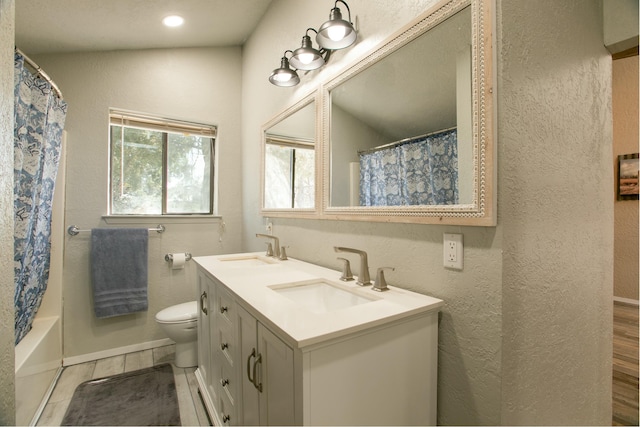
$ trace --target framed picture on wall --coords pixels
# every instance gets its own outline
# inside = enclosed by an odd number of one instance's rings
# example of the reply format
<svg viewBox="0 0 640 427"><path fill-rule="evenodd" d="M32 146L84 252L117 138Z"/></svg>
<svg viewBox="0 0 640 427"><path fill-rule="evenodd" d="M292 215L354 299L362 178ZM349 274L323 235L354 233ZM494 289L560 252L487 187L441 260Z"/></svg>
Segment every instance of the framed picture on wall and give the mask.
<svg viewBox="0 0 640 427"><path fill-rule="evenodd" d="M618 200L639 200L639 187L638 183L639 173L639 154L637 153L618 156L618 174L617 197Z"/></svg>

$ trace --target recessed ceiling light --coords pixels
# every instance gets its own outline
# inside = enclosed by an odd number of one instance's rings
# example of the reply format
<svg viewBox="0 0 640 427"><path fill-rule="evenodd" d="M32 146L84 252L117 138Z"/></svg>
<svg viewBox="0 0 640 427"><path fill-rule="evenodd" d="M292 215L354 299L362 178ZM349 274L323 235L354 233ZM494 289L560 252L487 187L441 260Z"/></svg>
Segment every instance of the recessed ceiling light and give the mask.
<svg viewBox="0 0 640 427"><path fill-rule="evenodd" d="M180 16L176 15L172 15L165 17L162 22L165 26L172 27L176 27L181 26L184 22L184 18Z"/></svg>

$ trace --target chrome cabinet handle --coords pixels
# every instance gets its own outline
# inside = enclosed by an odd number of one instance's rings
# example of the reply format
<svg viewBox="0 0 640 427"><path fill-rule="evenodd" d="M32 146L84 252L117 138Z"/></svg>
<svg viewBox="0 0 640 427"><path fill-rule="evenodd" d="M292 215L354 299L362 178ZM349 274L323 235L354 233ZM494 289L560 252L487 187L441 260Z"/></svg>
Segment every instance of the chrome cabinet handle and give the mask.
<svg viewBox="0 0 640 427"><path fill-rule="evenodd" d="M258 364L261 364L261 354L256 354L256 349L253 347L252 351L247 360L247 376L249 381L253 384L255 388L262 392L262 383L257 384L257 368ZM253 369L251 369L251 359L255 357L255 360L253 364ZM253 372L253 378L251 377Z"/></svg>
<svg viewBox="0 0 640 427"><path fill-rule="evenodd" d="M260 392L262 392L262 383L257 383L257 368L259 363L261 366L261 353L259 353L256 358L254 362L253 369L253 383L255 388Z"/></svg>
<svg viewBox="0 0 640 427"><path fill-rule="evenodd" d="M206 315L208 314L208 310L205 305L204 302L207 298L207 294L205 290L201 295L200 297L200 301L201 311Z"/></svg>
<svg viewBox="0 0 640 427"><path fill-rule="evenodd" d="M247 360L247 373L248 379L251 383L255 385L254 379L251 378L251 359L256 356L256 352L255 348L254 348L249 356Z"/></svg>
<svg viewBox="0 0 640 427"><path fill-rule="evenodd" d="M221 347L221 351L222 349L223 351L229 347L228 343L222 343L220 347Z"/></svg>

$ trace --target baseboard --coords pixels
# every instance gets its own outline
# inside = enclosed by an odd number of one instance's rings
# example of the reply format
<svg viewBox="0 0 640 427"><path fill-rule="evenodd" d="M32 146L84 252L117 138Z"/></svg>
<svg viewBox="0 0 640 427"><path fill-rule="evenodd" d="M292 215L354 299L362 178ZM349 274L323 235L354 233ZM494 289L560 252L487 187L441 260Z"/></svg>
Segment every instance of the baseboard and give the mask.
<svg viewBox="0 0 640 427"><path fill-rule="evenodd" d="M146 350L173 344L174 342L168 338L164 338L164 339L126 346L111 349L82 355L67 357L63 358L63 366L69 366L92 361L109 357L121 355L134 352Z"/></svg>
<svg viewBox="0 0 640 427"><path fill-rule="evenodd" d="M638 306L640 305L640 301L638 300L631 299L619 297L614 296L613 298L614 302L630 305Z"/></svg>

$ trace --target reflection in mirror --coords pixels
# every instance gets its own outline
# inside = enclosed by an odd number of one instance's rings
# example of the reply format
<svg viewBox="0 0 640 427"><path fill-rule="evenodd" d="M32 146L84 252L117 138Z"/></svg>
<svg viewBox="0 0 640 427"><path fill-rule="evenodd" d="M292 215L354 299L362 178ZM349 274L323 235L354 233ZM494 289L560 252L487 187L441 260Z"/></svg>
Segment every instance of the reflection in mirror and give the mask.
<svg viewBox="0 0 640 427"><path fill-rule="evenodd" d="M310 102L283 118L267 126L264 133L264 168L263 209L313 209L315 205L315 129L316 117L315 102Z"/></svg>
<svg viewBox="0 0 640 427"><path fill-rule="evenodd" d="M474 178L477 165L474 163L472 71L472 36L471 7L467 6L431 28L423 34L398 49L356 72L330 89L330 207L372 206L377 207L428 205L469 205L476 199Z"/></svg>

